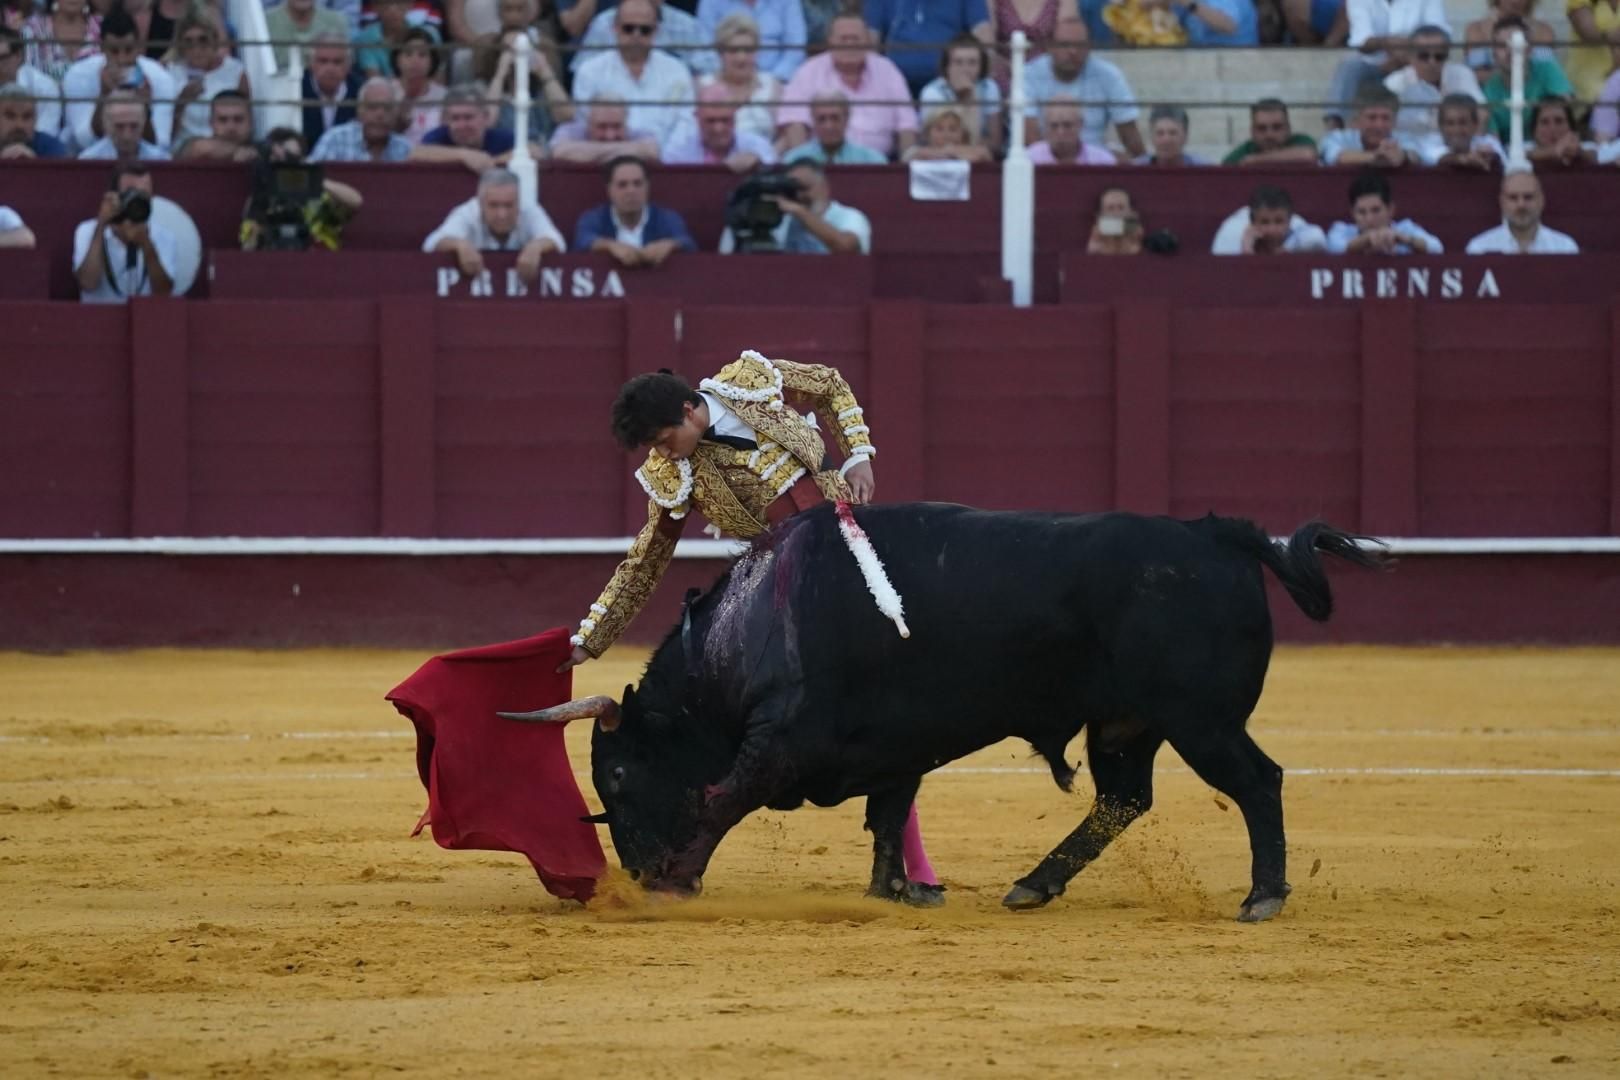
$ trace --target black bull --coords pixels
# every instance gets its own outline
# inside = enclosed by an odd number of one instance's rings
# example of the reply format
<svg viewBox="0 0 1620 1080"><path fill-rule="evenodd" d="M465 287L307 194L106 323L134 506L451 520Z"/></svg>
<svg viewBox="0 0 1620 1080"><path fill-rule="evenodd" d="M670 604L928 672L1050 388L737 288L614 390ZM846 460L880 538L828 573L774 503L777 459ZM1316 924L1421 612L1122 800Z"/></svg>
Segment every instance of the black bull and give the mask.
<svg viewBox="0 0 1620 1080"><path fill-rule="evenodd" d="M1282 546L1249 522L1212 516L1188 522L1118 513L1091 515L982 511L941 503L862 507L858 516L903 600L911 637L905 640L875 605L829 505L801 514L768 533L694 602L620 703L604 696L510 718L553 722L593 715L592 775L619 858L647 887L694 892L717 845L732 827L759 807L831 806L864 794L874 847L871 893L921 903L931 894L905 879L901 854L902 827L924 773L1008 737L1029 741L1066 791L1074 778L1065 747L1083 729L1096 798L1088 814L1003 900L1011 909L1043 906L1151 804L1154 755L1167 741L1200 778L1235 801L1245 818L1252 851L1252 887L1239 916L1248 922L1274 916L1287 895L1280 770L1244 730L1262 690L1274 639L1261 567L1269 567L1309 618L1327 620L1333 604L1321 552L1367 567L1385 561L1354 537L1318 522L1303 526Z"/></svg>

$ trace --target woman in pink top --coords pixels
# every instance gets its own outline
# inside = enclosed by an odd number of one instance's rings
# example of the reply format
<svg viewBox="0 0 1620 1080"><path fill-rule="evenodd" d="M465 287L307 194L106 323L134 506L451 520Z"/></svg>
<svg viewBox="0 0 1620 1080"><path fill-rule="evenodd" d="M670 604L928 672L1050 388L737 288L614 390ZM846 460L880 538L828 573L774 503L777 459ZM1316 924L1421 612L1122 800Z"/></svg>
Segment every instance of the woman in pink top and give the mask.
<svg viewBox="0 0 1620 1080"><path fill-rule="evenodd" d="M1010 76L1010 55L1006 48L1013 32L1021 30L1028 36L1030 46L1025 61L1034 60L1043 53L1059 22L1079 19L1077 0L994 0L987 8L998 49L994 76L1003 94L1007 93Z"/></svg>

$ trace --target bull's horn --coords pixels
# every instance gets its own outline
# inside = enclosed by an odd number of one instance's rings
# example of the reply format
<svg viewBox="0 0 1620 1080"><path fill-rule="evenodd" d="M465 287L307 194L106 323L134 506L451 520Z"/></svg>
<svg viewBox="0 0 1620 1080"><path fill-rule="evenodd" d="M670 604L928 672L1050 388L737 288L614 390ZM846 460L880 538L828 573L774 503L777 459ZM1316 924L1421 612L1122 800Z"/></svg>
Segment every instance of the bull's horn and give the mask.
<svg viewBox="0 0 1620 1080"><path fill-rule="evenodd" d="M617 728L620 718L620 708L618 702L606 695L599 695L536 711L523 713L509 712L498 712L497 716L514 721L537 723L563 723L582 718L596 718L603 730L611 731Z"/></svg>

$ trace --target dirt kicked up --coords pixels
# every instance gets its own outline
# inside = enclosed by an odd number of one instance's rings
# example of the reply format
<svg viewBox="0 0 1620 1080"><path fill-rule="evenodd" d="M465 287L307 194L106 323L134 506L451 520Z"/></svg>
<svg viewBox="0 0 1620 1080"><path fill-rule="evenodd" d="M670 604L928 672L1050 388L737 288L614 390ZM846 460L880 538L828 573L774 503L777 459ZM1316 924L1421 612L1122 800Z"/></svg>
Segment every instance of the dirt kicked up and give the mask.
<svg viewBox="0 0 1620 1080"><path fill-rule="evenodd" d="M0 1076L524 1075L528 1076L1087 1075L1104 1068L1129 1076L1620 1075L1620 651L1281 650L1252 731L1283 767L1293 895L1281 918L1258 926L1232 921L1248 885L1248 849L1239 813L1163 752L1154 809L1047 909L1017 916L999 908L1000 895L1084 815L1090 785L1064 797L1023 745L998 745L926 780L919 804L932 855L950 890L945 910L915 911L861 898L870 863L859 805L754 816L720 848L698 901L652 904L621 882L591 911L549 898L517 855L447 851L407 835L426 802L413 770L411 730L380 698L424 657L375 651L147 652L0 659ZM617 692L643 659L630 653L580 669L581 693ZM569 740L583 768L588 734L582 724Z"/></svg>

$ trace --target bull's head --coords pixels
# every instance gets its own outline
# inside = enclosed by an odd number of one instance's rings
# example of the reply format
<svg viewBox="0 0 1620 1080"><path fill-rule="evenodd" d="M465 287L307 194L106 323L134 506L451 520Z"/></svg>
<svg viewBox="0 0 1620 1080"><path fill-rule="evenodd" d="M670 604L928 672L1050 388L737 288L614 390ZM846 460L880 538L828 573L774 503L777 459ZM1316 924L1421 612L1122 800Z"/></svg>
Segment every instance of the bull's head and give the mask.
<svg viewBox="0 0 1620 1080"><path fill-rule="evenodd" d="M582 699L532 713L501 713L503 717L519 721L565 723L574 719L596 718L592 739L592 777L616 851L624 868L647 888L684 893L696 892L704 866L692 863L706 786L724 774L730 760L685 712L678 698L666 706L656 694L640 695L627 685L620 703L607 696ZM698 860L706 865L706 853Z"/></svg>

